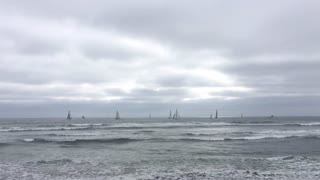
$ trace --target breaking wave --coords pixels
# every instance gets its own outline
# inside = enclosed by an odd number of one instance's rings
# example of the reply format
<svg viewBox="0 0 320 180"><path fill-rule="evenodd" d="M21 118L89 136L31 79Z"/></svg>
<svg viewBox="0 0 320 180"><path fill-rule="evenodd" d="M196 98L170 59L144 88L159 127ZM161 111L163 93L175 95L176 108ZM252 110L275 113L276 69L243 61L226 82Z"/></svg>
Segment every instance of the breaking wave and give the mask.
<svg viewBox="0 0 320 180"><path fill-rule="evenodd" d="M226 141L241 141L264 140L281 139L315 139L320 140L320 137L318 136L250 136L252 137L248 137L226 138L207 138L209 139L201 138L183 138L175 139L175 140L193 142L203 142Z"/></svg>
<svg viewBox="0 0 320 180"><path fill-rule="evenodd" d="M69 124L66 126L73 127L81 127L96 126L104 126L108 124L99 123L93 124L79 123L72 123L74 124Z"/></svg>
<svg viewBox="0 0 320 180"><path fill-rule="evenodd" d="M119 138L101 139L84 139L66 140L52 140L46 139L36 138L34 139L26 139L22 140L25 142L42 143L47 143L70 144L70 145L74 144L78 144L99 143L126 143L138 141L142 141L138 139L123 138Z"/></svg>
<svg viewBox="0 0 320 180"><path fill-rule="evenodd" d="M23 142L30 143L47 143L66 144L70 145L89 144L95 143L108 144L108 143L115 144L123 144L127 143L143 141L158 142L212 142L220 142L241 141L247 141L262 140L283 139L315 139L320 140L320 136L255 136L257 137L252 136L254 137L250 137L228 138L206 138L208 139L202 138L149 138L143 139L121 138L99 139L85 139L63 140L59 140L43 139L39 138L31 139L23 139Z"/></svg>
<svg viewBox="0 0 320 180"><path fill-rule="evenodd" d="M186 136L212 136L223 135L227 136L228 135L240 135L238 136L243 135L241 136L246 135L251 135L254 133L252 132L231 132L229 133L217 133L213 134L209 133L184 133L181 135Z"/></svg>
<svg viewBox="0 0 320 180"><path fill-rule="evenodd" d="M320 122L316 122L300 123L284 123L273 121L258 121L246 122L238 121L234 121L230 123L230 125L249 126L320 126Z"/></svg>
<svg viewBox="0 0 320 180"><path fill-rule="evenodd" d="M310 158L303 156L302 156L286 155L288 156L280 156L267 158L267 160L274 161L303 161Z"/></svg>
<svg viewBox="0 0 320 180"><path fill-rule="evenodd" d="M86 130L91 128L89 127L49 127L45 128L35 127L29 128L15 127L11 127L13 128L4 129L0 129L0 132L18 132L35 131L56 131L73 130Z"/></svg>
<svg viewBox="0 0 320 180"><path fill-rule="evenodd" d="M320 126L320 122L293 123L283 123L271 121L264 121L260 122L256 121L252 122L240 122L234 121L236 122L214 122L198 123L194 122L190 123L151 123L143 124L135 123L131 123L113 124L115 125L100 123L76 123L64 125L55 126L51 125L43 126L43 125L36 127L0 127L0 132L14 132L35 131L68 131L77 130L100 129L113 129L117 130L126 129L130 130L131 129L163 129L186 128L211 128L227 126L298 126Z"/></svg>

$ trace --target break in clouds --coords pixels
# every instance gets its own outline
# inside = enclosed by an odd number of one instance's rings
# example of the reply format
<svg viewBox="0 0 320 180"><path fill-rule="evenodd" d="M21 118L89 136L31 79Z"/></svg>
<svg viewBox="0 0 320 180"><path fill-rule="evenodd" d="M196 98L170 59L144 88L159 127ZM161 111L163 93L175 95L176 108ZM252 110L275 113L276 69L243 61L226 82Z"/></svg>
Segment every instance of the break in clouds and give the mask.
<svg viewBox="0 0 320 180"><path fill-rule="evenodd" d="M113 116L115 110L119 109L124 116L146 116L150 112L156 116L166 116L170 108L179 108L182 116L207 116L216 109L220 110L222 116L237 116L242 113L249 115L317 115L319 105L320 85L318 81L320 74L320 22L320 2L312 0L257 1L253 0L237 1L212 0L194 1L149 1L145 0L131 1L87 1L83 0L69 1L12 1L0 1L0 116L5 117L27 116L31 117L50 116L64 116L67 109L72 109L74 116L84 114L91 116Z"/></svg>

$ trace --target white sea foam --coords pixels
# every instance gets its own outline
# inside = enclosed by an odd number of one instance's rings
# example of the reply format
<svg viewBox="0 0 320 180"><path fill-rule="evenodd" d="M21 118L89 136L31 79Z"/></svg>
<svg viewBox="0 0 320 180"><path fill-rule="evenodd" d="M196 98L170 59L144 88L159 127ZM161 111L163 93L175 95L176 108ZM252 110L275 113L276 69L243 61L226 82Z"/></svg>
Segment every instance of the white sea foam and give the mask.
<svg viewBox="0 0 320 180"><path fill-rule="evenodd" d="M102 126L105 124L101 123L95 123L91 124L85 123L73 123L71 124L67 124L70 126L82 127L95 126Z"/></svg>
<svg viewBox="0 0 320 180"><path fill-rule="evenodd" d="M301 123L301 125L308 126L320 126L320 122L312 122L308 123Z"/></svg>
<svg viewBox="0 0 320 180"><path fill-rule="evenodd" d="M5 129L0 129L0 132L12 132L29 131L50 131L67 130L79 130L88 128L86 127L72 127L62 126L59 126L55 127L12 127Z"/></svg>
<svg viewBox="0 0 320 180"><path fill-rule="evenodd" d="M31 138L25 138L27 139L23 139L23 141L28 142L33 142L35 140Z"/></svg>
<svg viewBox="0 0 320 180"><path fill-rule="evenodd" d="M68 121L69 125L65 121L56 123L49 121L36 124L32 122L12 123L12 127L2 127L0 131L11 131L12 133L2 132L0 137L6 144L0 147L0 177L4 179L115 179L170 179L174 180L181 179L187 180L228 179L242 180L249 179L272 179L301 180L318 179L320 170L319 147L320 129L316 127L320 124L309 121L299 121L295 119L292 121L251 123L244 119L244 123L212 122L205 121L201 122L183 120L178 122L170 122L166 119L159 122L147 119L136 121L132 120L114 121L91 121Z"/></svg>

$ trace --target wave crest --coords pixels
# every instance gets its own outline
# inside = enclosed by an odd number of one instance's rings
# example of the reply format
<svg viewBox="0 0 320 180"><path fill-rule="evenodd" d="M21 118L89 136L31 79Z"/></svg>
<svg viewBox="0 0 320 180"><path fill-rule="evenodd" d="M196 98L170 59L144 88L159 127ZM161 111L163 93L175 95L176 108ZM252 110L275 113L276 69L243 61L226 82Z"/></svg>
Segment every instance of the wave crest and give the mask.
<svg viewBox="0 0 320 180"><path fill-rule="evenodd" d="M78 144L97 143L115 143L117 144L122 143L130 143L128 142L142 141L138 139L123 138L119 138L103 139L84 139L66 140L52 140L37 138L33 139L26 139L22 140L25 142L42 143L53 143L74 145Z"/></svg>

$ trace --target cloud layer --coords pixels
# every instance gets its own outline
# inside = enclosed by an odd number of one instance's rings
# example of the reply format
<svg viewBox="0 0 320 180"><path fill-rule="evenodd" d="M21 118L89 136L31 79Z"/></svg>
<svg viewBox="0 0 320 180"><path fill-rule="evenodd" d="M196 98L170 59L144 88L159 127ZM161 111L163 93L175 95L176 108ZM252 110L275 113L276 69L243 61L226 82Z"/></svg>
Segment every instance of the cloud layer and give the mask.
<svg viewBox="0 0 320 180"><path fill-rule="evenodd" d="M318 20L320 3L313 0L256 1L252 0L239 1L205 0L199 2L191 1L149 1L145 0L131 1L104 1L100 0L88 1L83 0L71 1L30 1L22 2L13 0L0 3L0 110L0 116L5 117L22 116L60 116L68 109L93 116L109 116L118 108L128 116L143 116L151 112L156 116L165 116L169 108L179 108L185 112L185 116L205 116L218 107L227 116L238 115L242 112L253 115L318 115L320 84L316 81L320 74L320 24Z"/></svg>

